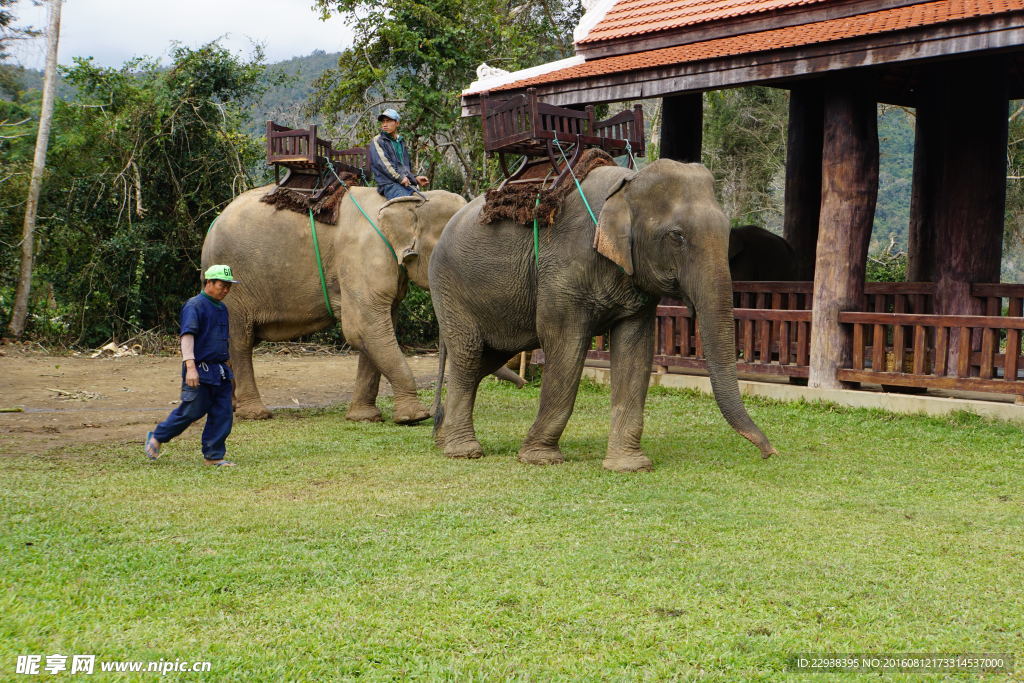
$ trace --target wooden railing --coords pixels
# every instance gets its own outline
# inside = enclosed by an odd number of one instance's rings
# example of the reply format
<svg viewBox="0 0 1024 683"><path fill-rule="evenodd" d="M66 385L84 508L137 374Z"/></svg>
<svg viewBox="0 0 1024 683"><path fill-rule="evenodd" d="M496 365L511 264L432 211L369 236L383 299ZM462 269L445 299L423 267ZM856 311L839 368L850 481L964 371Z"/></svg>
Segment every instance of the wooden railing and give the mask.
<svg viewBox="0 0 1024 683"><path fill-rule="evenodd" d="M838 380L889 385L1005 393L1024 395L1024 358L1021 353L1024 336L1024 284L972 284L971 294L980 300L988 316L944 316L931 314L934 298L934 283L867 283L862 311L840 313L839 323L850 326L854 347L851 365L838 371ZM734 282L737 370L750 373L806 378L809 373L813 288L811 282ZM656 310L655 366L706 369L701 340L691 311L681 303L667 298ZM587 358L605 360L611 359L606 337L599 336Z"/></svg>
<svg viewBox="0 0 1024 683"><path fill-rule="evenodd" d="M909 386L1024 394L1024 379L1021 375L1021 332L1024 328L1024 318L1001 316L953 316L846 312L839 315L839 323L853 326L853 367L837 371L839 380Z"/></svg>

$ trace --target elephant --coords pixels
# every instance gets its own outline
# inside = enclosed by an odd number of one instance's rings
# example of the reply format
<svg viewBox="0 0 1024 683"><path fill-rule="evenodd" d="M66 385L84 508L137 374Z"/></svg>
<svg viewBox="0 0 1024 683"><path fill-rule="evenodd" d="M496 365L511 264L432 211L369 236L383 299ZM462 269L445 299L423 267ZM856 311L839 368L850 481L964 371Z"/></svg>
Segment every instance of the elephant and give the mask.
<svg viewBox="0 0 1024 683"><path fill-rule="evenodd" d="M731 230L729 236L729 265L733 281L792 281L800 279L796 253L789 243L782 237L756 225L744 225Z"/></svg>
<svg viewBox="0 0 1024 683"><path fill-rule="evenodd" d="M253 372L252 349L256 340L278 341L292 339L330 326L336 317L349 344L360 351L356 383L346 417L354 421L380 421L376 400L382 372L394 390L394 422L411 425L431 415L417 397L415 379L399 347L394 330L394 316L410 281L428 288L427 262L448 219L467 202L458 194L437 190L425 193L426 201L419 197L405 197L387 202L373 188L352 187L340 203L337 225L317 224L317 237L330 310L324 300L309 216L277 208L259 201L274 185L250 190L234 199L216 220L206 238L202 250L202 268L218 262L231 265L240 283L225 302L229 310L230 355L236 382L236 415L246 418L267 418L272 416L260 397ZM390 248L362 216L359 205L387 237Z"/></svg>
<svg viewBox="0 0 1024 683"><path fill-rule="evenodd" d="M519 451L518 460L533 464L557 464L565 460L557 444L573 409L584 361L594 335L611 331L611 426L604 467L615 472L650 470L653 464L640 448L644 406L652 366L655 312L661 297L681 298L696 311L716 403L730 425L768 457L777 451L747 413L740 396L737 379L731 281L728 266L728 222L715 197L712 175L704 166L660 159L637 171L615 166L597 167L581 183L595 220L576 192L569 193L553 223L542 230L536 266L531 230L510 221L481 224L482 197L474 199L451 218L436 246L429 267L433 301L440 326L441 346L438 387L434 403L436 440L448 457L475 458L484 454L473 427L472 414L479 380L518 351L542 347L546 358L538 414ZM442 407L439 392L448 356L451 360L446 399Z"/></svg>

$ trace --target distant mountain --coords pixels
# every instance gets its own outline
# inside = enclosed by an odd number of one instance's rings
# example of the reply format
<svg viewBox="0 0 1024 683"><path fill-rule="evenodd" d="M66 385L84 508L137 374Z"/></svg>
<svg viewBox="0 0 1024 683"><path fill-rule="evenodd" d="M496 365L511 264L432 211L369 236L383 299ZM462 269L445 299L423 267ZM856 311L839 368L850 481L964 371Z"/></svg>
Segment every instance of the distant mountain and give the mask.
<svg viewBox="0 0 1024 683"><path fill-rule="evenodd" d="M265 79L269 82L284 73L287 82L270 86L262 99L251 108L252 126L249 131L255 135L262 135L265 129L265 122L270 119L280 124L298 128L306 127L311 123L319 123L303 113L313 91L312 84L324 71L336 66L340 52L327 53L322 50L315 50L310 55L297 57L269 65Z"/></svg>

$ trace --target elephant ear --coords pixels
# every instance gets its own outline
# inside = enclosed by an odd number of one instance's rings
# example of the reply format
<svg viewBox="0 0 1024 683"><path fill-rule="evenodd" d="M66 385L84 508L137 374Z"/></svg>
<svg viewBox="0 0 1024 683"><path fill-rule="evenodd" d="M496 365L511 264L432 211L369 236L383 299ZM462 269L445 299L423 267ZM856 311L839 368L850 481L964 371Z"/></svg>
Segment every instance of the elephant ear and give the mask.
<svg viewBox="0 0 1024 683"><path fill-rule="evenodd" d="M426 201L418 197L411 196L395 198L382 205L378 212L378 225L391 244L400 263L404 264L417 256L417 244L420 230L417 211Z"/></svg>
<svg viewBox="0 0 1024 683"><path fill-rule="evenodd" d="M636 176L635 172L624 176L615 183L609 191L599 216L593 246L601 254L622 268L627 275L633 275L634 271L631 252L632 234L632 221L631 210L623 191L629 181Z"/></svg>

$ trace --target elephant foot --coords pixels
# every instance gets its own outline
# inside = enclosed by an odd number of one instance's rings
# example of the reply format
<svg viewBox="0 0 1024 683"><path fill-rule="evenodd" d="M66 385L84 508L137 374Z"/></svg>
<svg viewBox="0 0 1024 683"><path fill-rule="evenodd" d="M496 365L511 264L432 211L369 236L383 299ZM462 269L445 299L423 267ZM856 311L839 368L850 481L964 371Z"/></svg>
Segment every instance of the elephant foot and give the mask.
<svg viewBox="0 0 1024 683"><path fill-rule="evenodd" d="M235 407L235 416L239 419L265 420L273 417L273 413L262 404L242 404Z"/></svg>
<svg viewBox="0 0 1024 683"><path fill-rule="evenodd" d="M483 457L484 453L480 444L475 440L458 444L446 445L444 452L445 456L450 458L471 459L475 459Z"/></svg>
<svg viewBox="0 0 1024 683"><path fill-rule="evenodd" d="M552 465L564 463L564 456L558 448L531 447L523 447L518 454L518 460L523 463L535 465Z"/></svg>
<svg viewBox="0 0 1024 683"><path fill-rule="evenodd" d="M393 421L397 424L410 425L418 423L431 417L430 413L427 409L417 402L407 404L396 404L393 415Z"/></svg>
<svg viewBox="0 0 1024 683"><path fill-rule="evenodd" d="M605 469L616 472L624 472L651 471L653 468L653 462L641 452L626 452L608 453L603 461L602 465Z"/></svg>
<svg viewBox="0 0 1024 683"><path fill-rule="evenodd" d="M379 409L373 405L359 405L351 404L348 409L345 416L346 420L360 422L380 422L382 419Z"/></svg>

